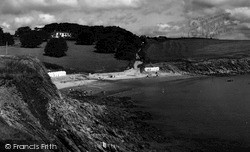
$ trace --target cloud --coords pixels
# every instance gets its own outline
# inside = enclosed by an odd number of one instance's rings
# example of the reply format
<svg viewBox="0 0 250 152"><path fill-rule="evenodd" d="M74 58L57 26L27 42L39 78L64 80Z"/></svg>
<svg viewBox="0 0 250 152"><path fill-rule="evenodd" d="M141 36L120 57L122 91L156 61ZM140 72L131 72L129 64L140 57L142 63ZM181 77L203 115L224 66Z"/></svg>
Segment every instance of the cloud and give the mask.
<svg viewBox="0 0 250 152"><path fill-rule="evenodd" d="M166 24L159 23L161 24L157 24L158 30L159 31L163 32L167 32L178 31L181 27L180 26L167 24L165 23Z"/></svg>
<svg viewBox="0 0 250 152"><path fill-rule="evenodd" d="M43 23L51 23L56 21L55 16L48 14L39 14L39 20Z"/></svg>
<svg viewBox="0 0 250 152"><path fill-rule="evenodd" d="M179 1L173 0L2 0L0 7L0 24L6 31L14 31L21 26L32 26L30 27L41 26L54 22L69 22L90 25L116 25L131 31L139 35L146 34L153 36L161 35L172 36L183 35L185 32L185 23L194 17L211 16L227 12L230 13L231 20L236 21L242 29L250 23L250 0L177 0ZM243 30L239 30L240 33L247 33L247 27Z"/></svg>
<svg viewBox="0 0 250 152"><path fill-rule="evenodd" d="M15 23L19 25L26 25L31 23L34 19L33 17L29 16L25 16L21 17L16 17L14 20Z"/></svg>
<svg viewBox="0 0 250 152"><path fill-rule="evenodd" d="M133 23L135 23L138 19L134 16L132 15L134 14L128 13L124 13L126 14L121 13L123 14L118 14L114 16L109 19L109 24L113 25L116 24L123 24L127 25Z"/></svg>
<svg viewBox="0 0 250 152"><path fill-rule="evenodd" d="M135 8L140 7L144 0L3 0L1 1L0 12L3 14L24 14L29 12L30 11L39 11L45 13L58 12L71 9L81 11L81 12L88 11L88 12L93 11L91 12L98 10L96 9L101 9L106 10L104 9L119 8Z"/></svg>
<svg viewBox="0 0 250 152"><path fill-rule="evenodd" d="M77 6L78 5L78 1L76 0L58 0L54 2L58 2L56 3L64 5L69 6Z"/></svg>
<svg viewBox="0 0 250 152"><path fill-rule="evenodd" d="M179 22L173 23L175 22L170 22L168 23L160 23L155 26L146 26L141 28L140 31L143 34L141 35L158 36L162 36L173 37L177 37L186 36L188 32L186 31L185 27L186 27L184 23Z"/></svg>
<svg viewBox="0 0 250 152"><path fill-rule="evenodd" d="M4 29L8 29L12 26L11 25L5 22L4 22L0 25L2 25Z"/></svg>
<svg viewBox="0 0 250 152"><path fill-rule="evenodd" d="M141 0L83 0L78 2L83 5L81 6L85 6L95 8L104 8L108 9L106 8L128 7L137 7L141 4Z"/></svg>
<svg viewBox="0 0 250 152"><path fill-rule="evenodd" d="M250 21L250 8L248 7L237 7L239 8L230 9L226 9L226 12L230 13L232 15L230 16L241 21Z"/></svg>
<svg viewBox="0 0 250 152"><path fill-rule="evenodd" d="M235 7L250 6L250 4L249 0L236 0L238 1L232 0L185 0L189 3L197 8L197 7L200 8L208 8L215 7L220 8L231 7Z"/></svg>

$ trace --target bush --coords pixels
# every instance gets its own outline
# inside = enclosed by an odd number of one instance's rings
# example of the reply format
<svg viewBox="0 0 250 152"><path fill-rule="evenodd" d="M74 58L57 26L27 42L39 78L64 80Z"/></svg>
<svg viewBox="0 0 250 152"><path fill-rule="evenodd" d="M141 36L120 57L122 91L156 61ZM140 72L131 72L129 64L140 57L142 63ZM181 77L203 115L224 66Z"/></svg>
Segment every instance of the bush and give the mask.
<svg viewBox="0 0 250 152"><path fill-rule="evenodd" d="M76 42L76 44L83 45L93 45L94 41L95 41L94 34L90 31L84 31L78 35Z"/></svg>
<svg viewBox="0 0 250 152"><path fill-rule="evenodd" d="M40 34L38 33L40 32L35 31L31 31L31 32L23 34L23 36L22 34L20 38L21 46L24 47L29 48L33 48L38 47L41 43L42 45L43 40Z"/></svg>
<svg viewBox="0 0 250 152"><path fill-rule="evenodd" d="M118 45L118 41L115 38L111 37L106 37L108 38L104 38L98 41L95 47L96 48L96 52L101 53L115 53Z"/></svg>
<svg viewBox="0 0 250 152"><path fill-rule="evenodd" d="M68 49L67 43L65 39L61 38L53 38L51 39L50 39L46 46L44 50L45 54L44 55L55 57L60 57L65 56Z"/></svg>

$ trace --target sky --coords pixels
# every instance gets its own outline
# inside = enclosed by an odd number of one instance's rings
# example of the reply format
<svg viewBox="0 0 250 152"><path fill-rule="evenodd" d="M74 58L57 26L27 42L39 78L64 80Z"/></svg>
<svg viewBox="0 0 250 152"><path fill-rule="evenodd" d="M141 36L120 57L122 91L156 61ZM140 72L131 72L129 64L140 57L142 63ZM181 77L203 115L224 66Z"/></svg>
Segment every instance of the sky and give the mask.
<svg viewBox="0 0 250 152"><path fill-rule="evenodd" d="M191 21L198 17L207 17L225 13L229 13L229 20L236 24L233 29L218 35L219 38L234 39L250 39L250 0L170 0L1 0L0 11L0 26L6 32L14 33L17 28L22 26L41 27L47 24L57 22L67 22L76 23L84 25L103 25L107 26L112 25L119 26L139 35L176 37L187 36Z"/></svg>

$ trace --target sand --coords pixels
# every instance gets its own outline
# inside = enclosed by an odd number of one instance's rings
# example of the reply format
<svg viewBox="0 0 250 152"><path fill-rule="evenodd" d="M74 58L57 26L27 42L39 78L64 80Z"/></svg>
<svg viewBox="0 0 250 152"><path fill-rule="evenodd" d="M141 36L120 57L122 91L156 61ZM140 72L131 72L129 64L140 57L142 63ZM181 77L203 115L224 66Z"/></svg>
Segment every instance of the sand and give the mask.
<svg viewBox="0 0 250 152"><path fill-rule="evenodd" d="M173 80L190 78L191 76L183 74L178 73L174 73L160 72L156 75L157 74L137 73L135 74L131 72L131 73L124 75L125 74L120 74L122 72L118 72L118 73L109 73L95 74L95 76L91 75L79 74L74 74L63 76L64 77L51 78L53 83L55 84L58 89L62 89L75 87L100 88L105 88L105 82L110 81L128 80L141 79L141 80L146 79L151 79L158 78L171 81ZM110 77L111 74L114 75L114 74L118 74L114 77Z"/></svg>
<svg viewBox="0 0 250 152"><path fill-rule="evenodd" d="M88 84L97 80L89 79L88 79L86 75L82 74L72 74L70 75L63 76L61 77L51 78L52 82L55 84L58 89L62 89L67 88L80 86Z"/></svg>

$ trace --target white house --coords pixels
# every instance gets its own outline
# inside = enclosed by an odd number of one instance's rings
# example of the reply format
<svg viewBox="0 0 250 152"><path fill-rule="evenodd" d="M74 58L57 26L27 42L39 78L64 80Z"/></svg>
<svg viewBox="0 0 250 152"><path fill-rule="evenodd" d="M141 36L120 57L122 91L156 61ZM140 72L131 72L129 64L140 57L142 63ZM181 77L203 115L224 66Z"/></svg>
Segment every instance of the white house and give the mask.
<svg viewBox="0 0 250 152"><path fill-rule="evenodd" d="M160 68L158 67L145 67L144 70L146 72L156 72L160 71Z"/></svg>
<svg viewBox="0 0 250 152"><path fill-rule="evenodd" d="M70 38L72 36L71 33L67 32L62 32L56 31L52 33L51 36L53 38L61 38L59 37L66 38Z"/></svg>
<svg viewBox="0 0 250 152"><path fill-rule="evenodd" d="M52 78L53 77L57 77L66 76L66 71L56 71L52 72L48 72L48 75Z"/></svg>

